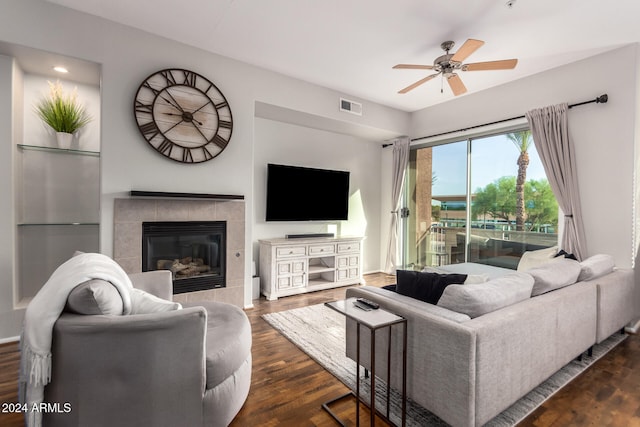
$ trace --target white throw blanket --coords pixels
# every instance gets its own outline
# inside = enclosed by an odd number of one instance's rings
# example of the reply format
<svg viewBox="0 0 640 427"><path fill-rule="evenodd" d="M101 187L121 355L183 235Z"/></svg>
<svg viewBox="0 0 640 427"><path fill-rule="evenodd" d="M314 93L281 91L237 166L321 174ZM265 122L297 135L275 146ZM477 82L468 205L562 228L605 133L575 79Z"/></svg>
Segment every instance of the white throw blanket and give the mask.
<svg viewBox="0 0 640 427"><path fill-rule="evenodd" d="M39 427L41 423L41 412L31 410L34 406L43 402L45 385L51 381L51 350L53 327L64 308L69 294L76 286L89 280L98 279L108 281L118 289L123 301L123 315L131 313L131 294L132 284L128 276L117 263L105 255L93 253L83 253L73 257L56 269L49 279L31 301L26 310L21 341L20 393L22 403L27 405L26 423L28 427Z"/></svg>

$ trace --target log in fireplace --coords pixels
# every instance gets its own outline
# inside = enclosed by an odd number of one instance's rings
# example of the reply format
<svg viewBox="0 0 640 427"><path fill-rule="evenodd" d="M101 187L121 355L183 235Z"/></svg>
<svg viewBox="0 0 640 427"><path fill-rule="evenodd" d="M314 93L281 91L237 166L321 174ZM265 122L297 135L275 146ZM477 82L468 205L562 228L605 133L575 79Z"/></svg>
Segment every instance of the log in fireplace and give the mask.
<svg viewBox="0 0 640 427"><path fill-rule="evenodd" d="M142 245L142 271L171 270L173 277L173 293L176 294L225 287L226 283L225 279L226 265L225 259L226 247L226 221L191 221L189 222L143 222Z"/></svg>

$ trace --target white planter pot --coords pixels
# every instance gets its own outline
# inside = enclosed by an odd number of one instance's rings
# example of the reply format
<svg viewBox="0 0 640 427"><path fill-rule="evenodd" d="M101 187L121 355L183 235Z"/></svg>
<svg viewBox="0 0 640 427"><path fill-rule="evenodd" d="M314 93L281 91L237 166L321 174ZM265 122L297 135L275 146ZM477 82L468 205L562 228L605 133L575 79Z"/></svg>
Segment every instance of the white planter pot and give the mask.
<svg viewBox="0 0 640 427"><path fill-rule="evenodd" d="M66 149L70 149L73 138L73 134L64 132L56 132L57 142L59 148Z"/></svg>

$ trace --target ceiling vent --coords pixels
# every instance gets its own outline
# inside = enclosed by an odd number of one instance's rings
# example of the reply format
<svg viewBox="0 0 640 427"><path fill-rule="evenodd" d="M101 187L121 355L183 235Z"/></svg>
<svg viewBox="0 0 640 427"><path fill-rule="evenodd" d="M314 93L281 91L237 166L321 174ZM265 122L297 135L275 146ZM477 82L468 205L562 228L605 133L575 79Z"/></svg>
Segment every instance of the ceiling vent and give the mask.
<svg viewBox="0 0 640 427"><path fill-rule="evenodd" d="M360 116L362 116L362 104L342 98L340 98L340 111L346 112Z"/></svg>

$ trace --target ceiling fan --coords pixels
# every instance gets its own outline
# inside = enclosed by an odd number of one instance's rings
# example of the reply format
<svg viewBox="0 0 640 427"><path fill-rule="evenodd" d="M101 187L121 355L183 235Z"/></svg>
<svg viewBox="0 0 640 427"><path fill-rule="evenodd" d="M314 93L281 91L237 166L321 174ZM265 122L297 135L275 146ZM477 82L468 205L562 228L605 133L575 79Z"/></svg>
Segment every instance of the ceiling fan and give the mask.
<svg viewBox="0 0 640 427"><path fill-rule="evenodd" d="M463 61L483 45L485 43L481 40L469 39L453 54L449 53L455 43L452 41L446 41L441 44L441 48L445 51L445 54L435 59L433 65L401 64L394 65L393 69L409 69L432 70L436 72L400 90L398 93L403 94L408 92L423 84L439 75L446 79L454 95L458 96L468 91L458 75L455 71L459 70L464 71L499 70L514 69L518 61L517 59L513 59L482 62L463 64Z"/></svg>

